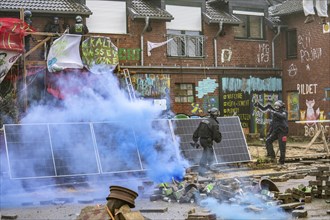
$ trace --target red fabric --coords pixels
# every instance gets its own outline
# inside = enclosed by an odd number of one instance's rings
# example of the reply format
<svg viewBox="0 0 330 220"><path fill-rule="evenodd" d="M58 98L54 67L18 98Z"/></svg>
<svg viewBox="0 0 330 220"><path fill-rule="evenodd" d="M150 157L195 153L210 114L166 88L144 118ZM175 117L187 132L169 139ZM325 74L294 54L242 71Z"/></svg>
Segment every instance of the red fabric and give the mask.
<svg viewBox="0 0 330 220"><path fill-rule="evenodd" d="M0 18L0 49L18 51L23 51L24 46L22 41L24 36L28 35L28 32L33 32L36 30L28 25L28 24L17 18Z"/></svg>
<svg viewBox="0 0 330 220"><path fill-rule="evenodd" d="M71 95L76 95L80 93L82 88L86 86L91 86L92 84L90 83L91 79L90 80L91 76L88 70L84 69L69 69L69 68L55 73L51 73L47 72L46 82L47 86L47 92L54 96L55 97L62 100Z"/></svg>
<svg viewBox="0 0 330 220"><path fill-rule="evenodd" d="M286 142L287 140L287 136L283 136L282 139L283 142Z"/></svg>

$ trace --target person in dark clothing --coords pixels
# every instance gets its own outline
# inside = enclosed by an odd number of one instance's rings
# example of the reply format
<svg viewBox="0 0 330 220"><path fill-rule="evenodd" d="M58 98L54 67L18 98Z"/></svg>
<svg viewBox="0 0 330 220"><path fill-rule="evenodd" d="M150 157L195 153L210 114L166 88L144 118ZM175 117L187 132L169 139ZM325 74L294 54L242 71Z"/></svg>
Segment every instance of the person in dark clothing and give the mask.
<svg viewBox="0 0 330 220"><path fill-rule="evenodd" d="M27 10L25 11L24 12L24 19L25 23L29 25L31 28L32 24L32 12L28 10ZM25 52L28 52L30 49L30 41L32 36L29 34L24 37L25 47Z"/></svg>
<svg viewBox="0 0 330 220"><path fill-rule="evenodd" d="M285 162L286 145L288 130L288 114L286 110L285 111L285 106L283 102L279 100L274 103L274 107L273 107L269 104L265 106L263 106L258 102L254 104L254 106L263 111L270 111L271 113L271 121L268 134L267 135L266 140L266 144L267 156L272 160L270 161L275 161L275 157L276 157L273 146L273 142L277 140L279 144L280 156L279 162L282 166Z"/></svg>
<svg viewBox="0 0 330 220"><path fill-rule="evenodd" d="M76 24L74 26L70 27L69 32L70 34L74 34L83 35L87 34L89 31L86 25L82 23L82 17L78 15L77 17L76 15Z"/></svg>
<svg viewBox="0 0 330 220"><path fill-rule="evenodd" d="M60 35L61 31L61 28L59 23L59 19L58 17L54 17L52 22L47 23L44 30L46 32L52 33L56 33L58 36L56 37L52 37L51 40L47 41L46 46L46 50L45 48L46 53L43 52L42 57L46 58L49 51L51 44L52 46L53 41L57 39Z"/></svg>
<svg viewBox="0 0 330 220"><path fill-rule="evenodd" d="M202 120L197 128L194 132L193 134L193 138L192 138L195 144L195 146L199 146L197 144L198 140L203 149L202 157L201 157L199 165L200 165L199 170L199 174L202 175L209 169L212 164L214 160L213 140L214 141L219 144L222 138L221 132L219 130L219 123L217 119L219 115L219 110L216 108L212 108L208 111L210 115L208 118Z"/></svg>

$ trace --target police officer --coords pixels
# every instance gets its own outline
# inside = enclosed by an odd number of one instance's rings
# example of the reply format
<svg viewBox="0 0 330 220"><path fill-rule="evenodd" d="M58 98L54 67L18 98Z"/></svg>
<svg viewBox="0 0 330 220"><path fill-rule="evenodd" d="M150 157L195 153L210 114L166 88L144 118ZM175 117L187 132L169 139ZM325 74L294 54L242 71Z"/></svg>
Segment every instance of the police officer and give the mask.
<svg viewBox="0 0 330 220"><path fill-rule="evenodd" d="M202 147L203 147L203 151L202 156L200 160L199 174L202 175L209 169L212 164L214 160L213 141L214 141L219 144L222 138L221 132L219 130L219 123L217 119L219 115L219 110L216 108L211 108L208 112L210 116L207 118L202 120L196 130L194 131L193 136L193 140L196 144L199 141Z"/></svg>
<svg viewBox="0 0 330 220"><path fill-rule="evenodd" d="M25 10L24 13L24 22L28 24L29 27L33 26L32 25L32 12L28 10ZM30 49L30 45L31 35L29 34L24 37L25 45L25 52L29 51Z"/></svg>
<svg viewBox="0 0 330 220"><path fill-rule="evenodd" d="M265 106L263 106L259 103L258 102L254 104L254 106L263 111L270 111L271 113L271 119L272 119L270 124L269 131L266 138L266 143L267 157L269 157L274 163L275 159L275 154L273 146L273 142L278 139L280 154L279 164L283 165L285 161L286 145L288 130L288 114L286 110L285 111L285 106L283 102L279 100L274 103L274 107L273 107L269 104Z"/></svg>
<svg viewBox="0 0 330 220"><path fill-rule="evenodd" d="M74 26L70 27L69 32L71 34L75 34L84 35L88 33L89 31L86 25L82 23L82 17L78 15L75 19L76 19L76 24Z"/></svg>

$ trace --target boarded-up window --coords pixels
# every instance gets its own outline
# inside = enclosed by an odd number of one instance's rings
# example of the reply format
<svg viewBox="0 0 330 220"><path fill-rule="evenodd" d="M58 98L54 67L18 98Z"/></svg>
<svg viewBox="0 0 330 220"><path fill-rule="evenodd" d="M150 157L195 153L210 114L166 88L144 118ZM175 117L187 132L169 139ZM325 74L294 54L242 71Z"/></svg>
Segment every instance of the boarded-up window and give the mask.
<svg viewBox="0 0 330 220"><path fill-rule="evenodd" d="M86 3L87 6L93 13L86 21L88 28L91 33L104 33L123 34L127 34L126 15L126 2L122 1L111 1L91 0L87 0Z"/></svg>
<svg viewBox="0 0 330 220"><path fill-rule="evenodd" d="M286 33L286 42L287 58L297 58L297 33L296 29L292 29L294 30L288 30Z"/></svg>

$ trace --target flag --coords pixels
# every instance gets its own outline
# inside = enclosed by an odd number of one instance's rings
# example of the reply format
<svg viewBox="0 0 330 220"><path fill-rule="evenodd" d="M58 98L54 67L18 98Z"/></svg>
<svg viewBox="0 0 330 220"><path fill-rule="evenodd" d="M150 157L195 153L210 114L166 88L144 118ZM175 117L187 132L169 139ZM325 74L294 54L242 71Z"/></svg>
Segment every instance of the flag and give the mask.
<svg viewBox="0 0 330 220"><path fill-rule="evenodd" d="M22 52L24 47L23 46L23 37L29 33L27 32L31 32L35 31L33 28L26 23L21 20L17 18L0 18L0 49L7 50L19 51Z"/></svg>
<svg viewBox="0 0 330 220"><path fill-rule="evenodd" d="M172 40L174 39L172 38L168 40L167 41L158 43L154 43L149 41L147 41L147 46L148 48L147 47L148 52L148 56L151 56L151 50L158 47L162 46L166 44Z"/></svg>
<svg viewBox="0 0 330 220"><path fill-rule="evenodd" d="M74 68L81 69L83 68L83 64L80 55L79 46L80 48L81 35L67 34L63 34L62 36L54 41L50 48L47 59L47 67L49 72L54 72L61 71L67 68Z"/></svg>
<svg viewBox="0 0 330 220"><path fill-rule="evenodd" d="M16 61L20 56L21 55L18 51L0 50L0 83L1 83L7 74L11 67Z"/></svg>
<svg viewBox="0 0 330 220"><path fill-rule="evenodd" d="M84 64L90 72L97 74L102 73L102 70L106 69L107 70L114 70L119 62L118 49L111 41L109 37L98 36L96 37L91 37L86 39L82 44L82 59Z"/></svg>

